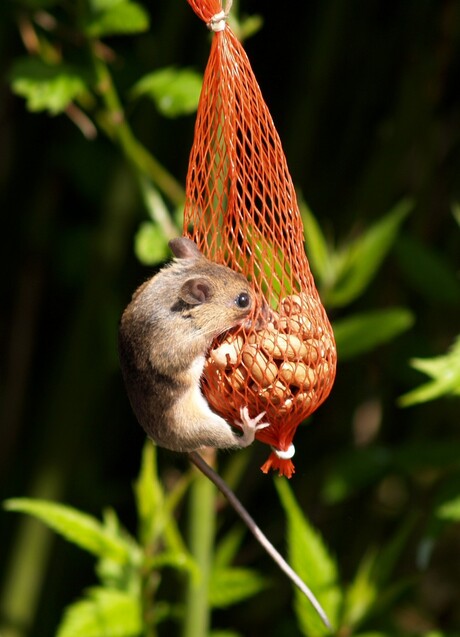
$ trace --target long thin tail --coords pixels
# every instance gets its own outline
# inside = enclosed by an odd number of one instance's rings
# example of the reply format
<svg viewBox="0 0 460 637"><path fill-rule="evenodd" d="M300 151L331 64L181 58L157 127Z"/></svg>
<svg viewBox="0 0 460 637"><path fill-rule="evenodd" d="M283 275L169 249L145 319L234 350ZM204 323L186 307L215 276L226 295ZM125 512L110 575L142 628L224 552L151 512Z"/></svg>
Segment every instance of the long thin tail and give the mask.
<svg viewBox="0 0 460 637"><path fill-rule="evenodd" d="M230 488L225 482L202 457L198 452L194 451L188 454L190 461L207 477L211 480L226 498L258 541L272 558L279 567L304 594L309 600L328 629L332 630L329 620L324 610L311 590L274 547Z"/></svg>

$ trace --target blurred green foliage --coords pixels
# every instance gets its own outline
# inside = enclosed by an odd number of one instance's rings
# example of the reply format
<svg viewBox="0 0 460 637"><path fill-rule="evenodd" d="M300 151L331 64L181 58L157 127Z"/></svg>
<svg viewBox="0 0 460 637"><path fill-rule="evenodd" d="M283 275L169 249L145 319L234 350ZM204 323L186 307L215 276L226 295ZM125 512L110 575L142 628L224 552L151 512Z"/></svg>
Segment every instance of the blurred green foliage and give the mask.
<svg viewBox="0 0 460 637"><path fill-rule="evenodd" d="M124 396L116 354L117 321L135 286L168 257L167 241L181 230L183 188L201 78L209 49L209 37L185 1L147 2L126 0L10 0L0 5L0 66L5 81L0 88L0 204L4 220L2 236L2 362L0 456L2 511L0 634L4 637L50 634L66 637L82 635L287 636L327 634L310 604L273 567L210 486L181 459L147 445ZM283 141L292 174L308 205L300 197L307 251L320 293L333 321L339 353L338 375L331 398L296 436L296 474L290 484L275 478L275 484L257 471L266 450L260 446L219 458L220 470L262 526L281 547L285 541L288 558L327 609L337 637L442 636L460 634L460 441L459 437L460 217L460 88L460 3L456 0L396 3L346 3L342 0L302 3L295 12L254 0L233 2L231 26L245 45ZM48 527L80 548L53 540Z"/></svg>

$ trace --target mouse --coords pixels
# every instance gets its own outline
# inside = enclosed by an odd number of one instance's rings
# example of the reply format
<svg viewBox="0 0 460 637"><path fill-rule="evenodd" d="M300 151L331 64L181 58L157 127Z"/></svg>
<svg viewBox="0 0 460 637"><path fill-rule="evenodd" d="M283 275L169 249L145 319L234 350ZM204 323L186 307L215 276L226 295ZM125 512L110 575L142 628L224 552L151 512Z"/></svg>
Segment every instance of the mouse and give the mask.
<svg viewBox="0 0 460 637"><path fill-rule="evenodd" d="M200 384L207 353L214 339L228 330L247 323L257 300L254 291L245 277L226 266L212 262L205 257L191 239L182 237L170 240L169 245L174 256L173 261L144 283L135 291L121 318L119 328L119 353L121 368L129 400L136 417L150 439L159 446L175 451L187 453L190 461L222 492L257 540L283 571L311 602L327 628L331 628L327 615L310 589L290 566L264 534L227 484L205 460L199 452L203 447L224 448L241 448L249 446L253 442L257 431L270 425L262 420L265 412L251 418L247 406L242 406L236 429L212 410L202 393Z"/></svg>
<svg viewBox="0 0 460 637"><path fill-rule="evenodd" d="M240 408L240 421L229 423L211 409L201 390L200 382L207 352L216 336L246 322L256 302L255 292L243 275L224 265L212 262L201 253L194 241L186 237L171 239L169 246L174 256L173 261L144 283L135 291L129 304L122 315L119 328L119 353L122 373L130 402L135 415L148 436L159 446L178 452L189 452L205 447L222 448L244 448L253 442L257 431L270 425L263 421L264 412L252 418L246 406Z"/></svg>

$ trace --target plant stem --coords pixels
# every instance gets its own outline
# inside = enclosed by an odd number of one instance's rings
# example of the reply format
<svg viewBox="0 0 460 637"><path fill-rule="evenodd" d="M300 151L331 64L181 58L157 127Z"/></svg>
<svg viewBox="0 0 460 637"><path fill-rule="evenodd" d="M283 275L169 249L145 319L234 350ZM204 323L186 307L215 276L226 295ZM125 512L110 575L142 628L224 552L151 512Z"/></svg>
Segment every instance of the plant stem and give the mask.
<svg viewBox="0 0 460 637"><path fill-rule="evenodd" d="M150 178L155 185L166 195L176 207L184 203L185 193L181 185L135 137L125 118L122 105L114 85L108 68L104 61L99 57L93 44L92 51L93 62L100 94L107 112L105 121L99 123L105 132L119 143L126 157L137 171Z"/></svg>
<svg viewBox="0 0 460 637"><path fill-rule="evenodd" d="M210 480L201 473L197 472L191 487L190 497L189 530L190 536L189 540L191 552L196 561L200 574L199 581L194 581L194 577L189 579L186 600L186 608L183 629L183 637L207 637L210 625L209 588L211 574L215 527L215 507L216 489Z"/></svg>

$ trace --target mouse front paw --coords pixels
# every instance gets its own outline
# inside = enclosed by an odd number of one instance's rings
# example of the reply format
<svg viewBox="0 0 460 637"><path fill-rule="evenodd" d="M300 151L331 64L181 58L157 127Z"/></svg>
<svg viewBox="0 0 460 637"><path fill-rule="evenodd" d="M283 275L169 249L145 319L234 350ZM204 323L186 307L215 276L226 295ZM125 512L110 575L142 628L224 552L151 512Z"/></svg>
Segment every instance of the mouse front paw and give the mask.
<svg viewBox="0 0 460 637"><path fill-rule="evenodd" d="M240 408L240 415L241 421L236 423L242 428L243 434L239 439L239 444L241 447L245 447L251 444L254 440L256 432L269 426L269 423L265 422L260 422L266 413L264 411L254 418L251 418L247 406Z"/></svg>

